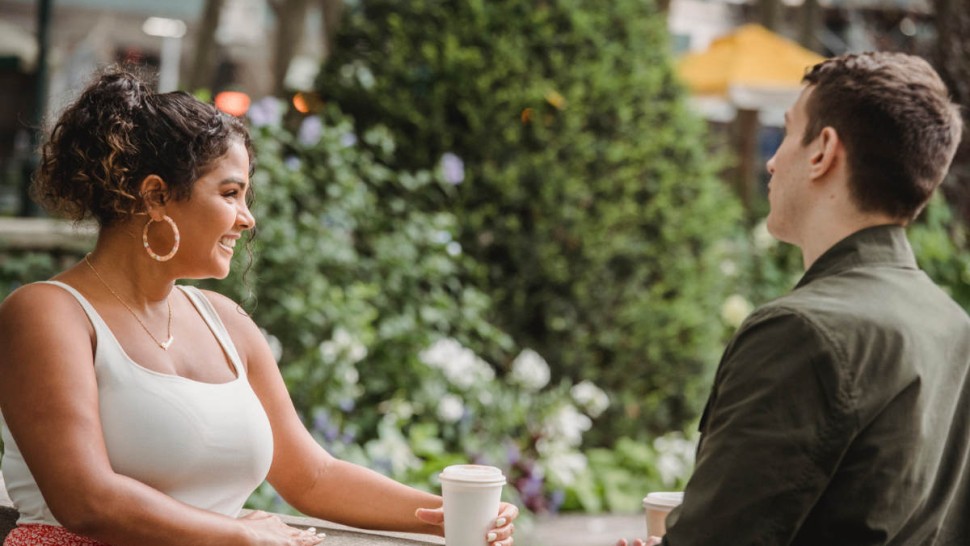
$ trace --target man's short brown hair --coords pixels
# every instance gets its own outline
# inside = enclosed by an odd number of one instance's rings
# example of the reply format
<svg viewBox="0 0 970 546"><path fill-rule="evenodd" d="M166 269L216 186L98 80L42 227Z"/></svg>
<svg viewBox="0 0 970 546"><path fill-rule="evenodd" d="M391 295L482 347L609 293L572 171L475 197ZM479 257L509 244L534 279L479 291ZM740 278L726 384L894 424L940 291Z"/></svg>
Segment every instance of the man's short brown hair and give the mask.
<svg viewBox="0 0 970 546"><path fill-rule="evenodd" d="M930 65L921 58L898 53L874 52L845 55L824 61L811 68L802 80L813 87L807 104L808 124L802 140L806 144L814 140L825 126L835 129L847 152L852 196L860 210L867 212L881 212L909 221L917 216L943 179L951 163L962 134L962 122L958 106L951 102L946 86Z"/></svg>

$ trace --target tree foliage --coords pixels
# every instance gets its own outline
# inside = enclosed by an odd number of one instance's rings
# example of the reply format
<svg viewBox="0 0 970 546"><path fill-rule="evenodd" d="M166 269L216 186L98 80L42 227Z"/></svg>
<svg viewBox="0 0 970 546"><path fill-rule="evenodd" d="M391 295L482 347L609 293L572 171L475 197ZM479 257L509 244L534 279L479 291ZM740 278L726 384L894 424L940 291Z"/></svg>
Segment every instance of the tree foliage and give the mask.
<svg viewBox="0 0 970 546"><path fill-rule="evenodd" d="M576 0L506 0L417 0L406 3L379 0L357 3L348 12L318 85L323 96L351 115L362 130L379 123L388 127L401 147L393 168L443 168L453 188L420 194L420 207L454 210L459 221L458 240L479 266L464 273L495 301L494 320L521 345L534 348L548 359L558 377L590 378L612 390L615 402L601 438L681 427L695 415L706 393L711 367L716 363L723 328L716 316L728 288L717 267L722 257L717 241L738 228L739 206L715 176L715 166L705 152L702 124L689 113L670 64L664 16L643 0L617 0L593 5Z"/></svg>

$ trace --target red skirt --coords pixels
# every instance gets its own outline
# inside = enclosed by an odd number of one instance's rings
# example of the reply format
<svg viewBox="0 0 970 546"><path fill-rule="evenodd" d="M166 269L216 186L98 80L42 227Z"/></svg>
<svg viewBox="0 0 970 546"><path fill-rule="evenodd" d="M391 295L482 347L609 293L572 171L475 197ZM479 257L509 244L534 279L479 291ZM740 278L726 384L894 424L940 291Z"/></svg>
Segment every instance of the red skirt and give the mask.
<svg viewBox="0 0 970 546"><path fill-rule="evenodd" d="M74 534L62 527L58 526L42 524L21 524L12 530L3 542L3 546L108 546L103 543Z"/></svg>

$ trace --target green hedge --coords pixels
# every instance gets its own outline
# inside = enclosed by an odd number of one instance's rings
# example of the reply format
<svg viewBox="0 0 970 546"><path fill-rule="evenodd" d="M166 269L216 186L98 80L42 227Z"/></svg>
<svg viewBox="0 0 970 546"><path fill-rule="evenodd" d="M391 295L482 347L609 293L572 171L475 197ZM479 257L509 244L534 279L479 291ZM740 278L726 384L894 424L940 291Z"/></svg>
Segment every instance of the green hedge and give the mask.
<svg viewBox="0 0 970 546"><path fill-rule="evenodd" d="M643 0L621 0L592 4L575 0L531 1L417 0L406 3L379 0L357 3L349 12L317 86L323 95L353 117L361 131L378 123L389 128L402 148L390 168L441 168L454 186L420 193L415 204L427 210L452 210L458 218L458 240L478 265L463 274L496 302L492 319L521 345L533 347L550 361L556 378L590 379L610 389L614 403L594 431L597 441L607 445L622 435L646 436L680 428L695 417L704 398L725 330L717 316L730 289L717 266L725 258L717 242L739 232L740 213L735 197L715 178L717 166L706 153L702 123L687 111L684 91L674 78L669 57L664 16ZM497 362L509 357L492 352Z"/></svg>

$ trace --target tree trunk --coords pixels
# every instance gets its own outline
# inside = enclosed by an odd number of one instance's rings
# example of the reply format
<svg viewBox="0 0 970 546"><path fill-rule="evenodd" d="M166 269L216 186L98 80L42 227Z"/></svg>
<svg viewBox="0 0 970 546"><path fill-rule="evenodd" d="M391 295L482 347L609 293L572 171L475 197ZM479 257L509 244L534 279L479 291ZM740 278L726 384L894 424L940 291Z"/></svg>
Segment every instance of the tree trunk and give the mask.
<svg viewBox="0 0 970 546"><path fill-rule="evenodd" d="M281 96L285 93L285 79L290 63L295 55L304 35L304 25L308 10L310 0L277 0L268 2L276 16L277 22L273 71L273 82L274 94Z"/></svg>
<svg viewBox="0 0 970 546"><path fill-rule="evenodd" d="M822 53L820 41L818 39L817 35L822 23L822 11L819 4L819 0L804 0L799 12L799 40L802 46L818 53Z"/></svg>
<svg viewBox="0 0 970 546"><path fill-rule="evenodd" d="M766 28L770 30L777 30L780 22L780 16L781 2L778 0L758 0L759 22Z"/></svg>
<svg viewBox="0 0 970 546"><path fill-rule="evenodd" d="M213 68L215 53L215 37L224 3L224 0L206 0L202 21L199 26L196 42L196 54L186 88L191 92L201 88L211 87L212 83Z"/></svg>
<svg viewBox="0 0 970 546"><path fill-rule="evenodd" d="M344 9L344 0L321 0L324 28L324 38L323 58L325 59L332 53L335 41L335 37L339 27Z"/></svg>
<svg viewBox="0 0 970 546"><path fill-rule="evenodd" d="M960 212L964 220L970 223L970 108L970 48L970 4L964 0L936 0L935 6L938 37L936 56L937 67L948 86L955 101L963 106L964 128L964 136L950 172L944 191Z"/></svg>

